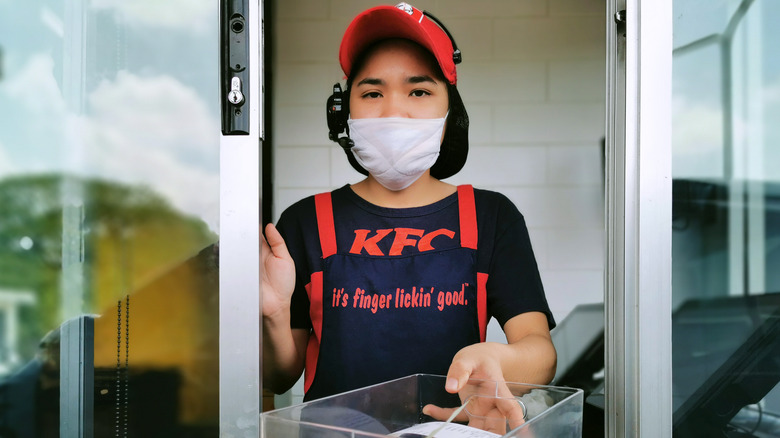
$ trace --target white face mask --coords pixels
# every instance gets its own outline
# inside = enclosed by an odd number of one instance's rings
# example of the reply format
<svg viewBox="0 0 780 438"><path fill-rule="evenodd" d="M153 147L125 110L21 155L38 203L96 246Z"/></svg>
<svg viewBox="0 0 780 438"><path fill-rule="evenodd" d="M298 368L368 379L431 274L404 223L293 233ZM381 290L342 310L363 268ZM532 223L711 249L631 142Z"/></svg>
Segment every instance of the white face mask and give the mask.
<svg viewBox="0 0 780 438"><path fill-rule="evenodd" d="M397 191L405 189L417 180L424 172L432 167L439 155L443 130L446 117L431 119L419 119L399 117L379 118L348 119L349 133L355 145L350 149L358 163L364 168L381 184L389 190Z"/></svg>

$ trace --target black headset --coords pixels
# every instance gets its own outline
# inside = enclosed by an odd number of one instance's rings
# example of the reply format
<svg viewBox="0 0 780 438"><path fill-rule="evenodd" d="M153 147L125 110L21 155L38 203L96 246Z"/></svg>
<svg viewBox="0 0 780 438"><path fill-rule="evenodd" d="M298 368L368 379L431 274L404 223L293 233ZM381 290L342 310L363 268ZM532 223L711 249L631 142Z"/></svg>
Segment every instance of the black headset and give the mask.
<svg viewBox="0 0 780 438"><path fill-rule="evenodd" d="M354 146L354 142L349 138L348 125L347 121L349 113L348 106L348 97L342 89L340 84L336 82L333 86L332 95L327 99L326 110L326 114L329 131L329 139L337 143L346 150ZM423 15L429 18L433 21L443 30L450 40L453 47L453 60L456 65L462 61L462 56L452 35L440 20L427 11L423 11Z"/></svg>

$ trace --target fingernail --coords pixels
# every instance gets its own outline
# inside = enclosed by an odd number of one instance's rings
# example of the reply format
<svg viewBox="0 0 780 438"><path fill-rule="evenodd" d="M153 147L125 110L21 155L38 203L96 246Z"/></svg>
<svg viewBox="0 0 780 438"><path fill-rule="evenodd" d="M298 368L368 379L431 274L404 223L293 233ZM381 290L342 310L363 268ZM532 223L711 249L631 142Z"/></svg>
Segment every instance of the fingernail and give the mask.
<svg viewBox="0 0 780 438"><path fill-rule="evenodd" d="M457 379L453 378L448 378L445 385L445 389L451 391L456 391L458 387L458 383Z"/></svg>

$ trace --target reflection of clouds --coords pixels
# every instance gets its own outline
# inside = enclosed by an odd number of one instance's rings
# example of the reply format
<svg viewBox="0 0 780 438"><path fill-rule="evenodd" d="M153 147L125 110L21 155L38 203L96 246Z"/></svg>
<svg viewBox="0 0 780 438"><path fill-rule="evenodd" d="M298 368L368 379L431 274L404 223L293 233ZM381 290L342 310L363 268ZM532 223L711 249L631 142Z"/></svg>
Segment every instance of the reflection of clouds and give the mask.
<svg viewBox="0 0 780 438"><path fill-rule="evenodd" d="M16 104L36 116L56 116L61 117L65 108L65 103L54 75L54 60L50 54L35 54L30 56L25 65L19 70L17 74L0 83L0 94L6 94L9 98L17 100Z"/></svg>
<svg viewBox="0 0 780 438"><path fill-rule="evenodd" d="M91 5L96 8L109 9L115 9L129 25L134 24L148 26L168 28L199 32L209 27L211 20L218 16L218 2L203 0L194 1L190 0L137 0L133 1L121 0L92 0Z"/></svg>
<svg viewBox="0 0 780 438"><path fill-rule="evenodd" d="M55 76L55 62L50 54L34 53L23 59L15 59L9 62L8 76L0 83L0 112L3 143L0 147L0 151L5 155L4 164L0 169L0 175L4 176L9 174L25 172L49 172L54 169L59 170L62 156L60 149L64 132L63 122L66 112L66 104Z"/></svg>
<svg viewBox="0 0 780 438"><path fill-rule="evenodd" d="M765 111L763 119L765 134L764 139L765 143L764 148L764 170L767 180L780 181L780 166L777 165L780 161L780 127L777 123L780 118L780 75L765 88L762 94Z"/></svg>
<svg viewBox="0 0 780 438"><path fill-rule="evenodd" d="M672 108L673 176L677 178L717 178L723 176L723 150L722 113L720 107L693 100L688 100L686 96L673 96Z"/></svg>
<svg viewBox="0 0 780 438"><path fill-rule="evenodd" d="M109 129L122 135L117 140L137 148L141 147L149 149L165 149L184 158L195 156L201 157L213 151L213 144L219 141L215 123L209 115L207 107L195 90L188 88L171 76L140 77L126 72L119 72L114 81L104 81L88 96L91 118L105 130ZM214 168L216 163L204 163Z"/></svg>
<svg viewBox="0 0 780 438"><path fill-rule="evenodd" d="M752 177L770 180L780 180L780 169L774 165L780 158L780 148L774 147L780 140L780 126L773 122L780 116L780 78L776 78L760 87L750 88L745 93L752 103L745 108L736 105L732 128L734 153L738 155L732 164L732 170L737 176L747 172ZM672 117L673 122L672 137L674 148L674 177L722 177L725 151L723 132L723 115L721 107L717 105L708 105L699 101L691 100L685 95L676 95L673 100Z"/></svg>
<svg viewBox="0 0 780 438"><path fill-rule="evenodd" d="M56 172L75 172L86 177L96 177L132 184L145 184L166 198L179 210L200 217L216 232L219 213L219 124L197 92L170 76L141 77L121 71L114 80L101 82L86 98L88 112L80 116L67 111L67 106L53 72L54 62L49 54L33 54L20 69L0 83L0 113L9 117L3 123L3 142L0 146L0 179L10 174Z"/></svg>
<svg viewBox="0 0 780 438"><path fill-rule="evenodd" d="M64 24L61 18L56 15L52 10L45 6L41 8L41 20L45 26L51 30L55 35L61 38L64 36Z"/></svg>
<svg viewBox="0 0 780 438"><path fill-rule="evenodd" d="M721 108L698 103L691 103L685 97L675 96L672 105L672 113L673 127L672 136L676 151L683 150L690 153L707 152L722 148L722 115Z"/></svg>
<svg viewBox="0 0 780 438"><path fill-rule="evenodd" d="M143 78L121 71L114 82L104 81L89 96L90 115L85 121L86 167L105 177L148 185L171 201L178 208L201 217L215 230L217 226L219 187L218 123L209 115L206 105L195 92L171 77L161 76Z"/></svg>

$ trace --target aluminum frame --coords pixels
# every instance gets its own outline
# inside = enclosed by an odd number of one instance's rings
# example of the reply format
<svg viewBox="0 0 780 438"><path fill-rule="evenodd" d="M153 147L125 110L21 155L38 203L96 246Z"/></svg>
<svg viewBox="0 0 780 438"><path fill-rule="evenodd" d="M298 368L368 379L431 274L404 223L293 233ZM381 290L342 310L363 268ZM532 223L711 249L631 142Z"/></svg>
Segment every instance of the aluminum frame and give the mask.
<svg viewBox="0 0 780 438"><path fill-rule="evenodd" d="M69 320L63 323L59 329L60 337L60 437L92 438L94 434L94 318L89 315L84 315Z"/></svg>
<svg viewBox="0 0 780 438"><path fill-rule="evenodd" d="M608 437L655 437L672 436L671 342L671 141L672 0L613 0L607 3L607 108L606 177L607 257L605 311L605 367L605 430ZM618 34L613 16L625 9L625 37Z"/></svg>
<svg viewBox="0 0 780 438"><path fill-rule="evenodd" d="M249 1L249 16L247 20L249 32L250 55L249 68L251 73L249 89L250 135L220 136L220 191L219 322L219 381L220 437L256 437L260 436L261 388L260 276L259 269L260 185L262 118L262 23L263 15L262 0Z"/></svg>

